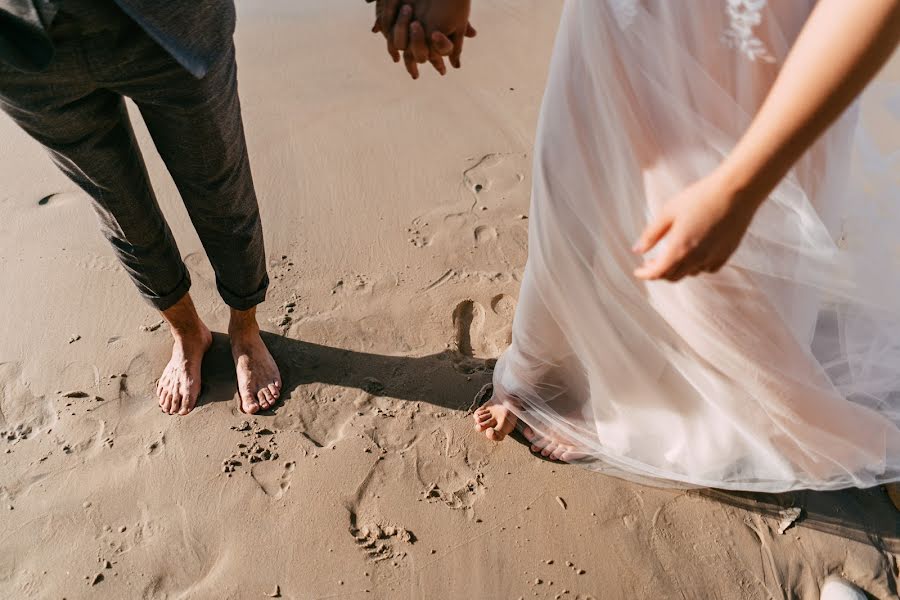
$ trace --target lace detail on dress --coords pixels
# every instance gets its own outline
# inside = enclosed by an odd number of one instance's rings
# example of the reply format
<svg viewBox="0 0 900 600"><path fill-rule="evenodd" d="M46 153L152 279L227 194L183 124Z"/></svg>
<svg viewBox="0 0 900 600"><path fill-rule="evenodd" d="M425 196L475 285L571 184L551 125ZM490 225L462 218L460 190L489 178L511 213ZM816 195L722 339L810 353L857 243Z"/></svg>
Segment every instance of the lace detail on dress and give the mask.
<svg viewBox="0 0 900 600"><path fill-rule="evenodd" d="M625 30L630 26L636 17L638 0L607 0L614 15L616 21L621 30Z"/></svg>
<svg viewBox="0 0 900 600"><path fill-rule="evenodd" d="M727 0L726 11L730 23L723 35L723 41L729 46L742 53L752 61L760 60L774 64L775 60L768 51L762 41L754 35L753 29L762 22L762 11L766 6L768 0Z"/></svg>

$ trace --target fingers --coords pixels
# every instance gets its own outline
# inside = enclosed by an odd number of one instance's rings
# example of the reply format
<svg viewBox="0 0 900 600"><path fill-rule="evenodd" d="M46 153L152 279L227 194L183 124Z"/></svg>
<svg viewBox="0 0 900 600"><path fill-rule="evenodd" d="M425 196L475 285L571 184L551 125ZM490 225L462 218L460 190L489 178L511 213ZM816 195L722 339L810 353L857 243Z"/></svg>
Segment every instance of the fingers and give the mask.
<svg viewBox="0 0 900 600"><path fill-rule="evenodd" d="M414 21L409 28L409 47L417 63L424 63L429 60L429 52L424 29L421 23Z"/></svg>
<svg viewBox="0 0 900 600"><path fill-rule="evenodd" d="M414 57L411 51L408 49L403 51L403 59L407 70L413 79L416 80L419 78L418 66Z"/></svg>
<svg viewBox="0 0 900 600"><path fill-rule="evenodd" d="M379 29L389 38L392 28L398 17L398 12L400 11L401 0L384 0L376 5L376 18L379 23ZM412 9L410 6L410 16L412 13Z"/></svg>
<svg viewBox="0 0 900 600"><path fill-rule="evenodd" d="M634 275L638 278L644 280L656 280L662 278L666 275L672 273L674 267L679 266L685 255L678 247L676 243L670 243L663 254L656 258L646 263L634 271Z"/></svg>
<svg viewBox="0 0 900 600"><path fill-rule="evenodd" d="M455 32L450 38L453 44L453 50L450 56L450 61L452 66L458 70L461 66L461 55L463 47L463 41L465 36Z"/></svg>
<svg viewBox="0 0 900 600"><path fill-rule="evenodd" d="M404 5L400 11L399 16L393 26L393 35L392 33L394 47L398 50L405 51L409 42L410 24L413 12L412 6L408 5Z"/></svg>
<svg viewBox="0 0 900 600"><path fill-rule="evenodd" d="M429 56L429 61L436 70L443 76L446 74L446 67L443 56L433 51Z"/></svg>
<svg viewBox="0 0 900 600"><path fill-rule="evenodd" d="M449 56L453 51L454 47L453 43L446 35L441 32L433 32L431 35L431 40L433 51L438 53L441 56Z"/></svg>
<svg viewBox="0 0 900 600"><path fill-rule="evenodd" d="M635 253L644 254L653 248L666 234L670 230L674 220L669 215L661 215L646 227L632 249Z"/></svg>
<svg viewBox="0 0 900 600"><path fill-rule="evenodd" d="M400 54L398 50L395 46L391 37L387 37L387 50L393 61L397 64L400 60Z"/></svg>

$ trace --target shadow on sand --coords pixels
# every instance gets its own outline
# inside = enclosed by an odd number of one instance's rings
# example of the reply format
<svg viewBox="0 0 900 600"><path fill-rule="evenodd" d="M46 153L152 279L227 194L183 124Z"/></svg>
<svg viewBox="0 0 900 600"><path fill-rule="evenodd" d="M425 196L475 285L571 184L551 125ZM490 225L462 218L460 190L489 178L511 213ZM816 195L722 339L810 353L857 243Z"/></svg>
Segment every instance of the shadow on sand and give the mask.
<svg viewBox="0 0 900 600"><path fill-rule="evenodd" d="M284 384L283 400L266 414L277 413L298 387L318 383L358 389L377 395L427 403L451 410L471 411L477 392L491 380L493 361L474 359L449 350L423 357L391 356L341 349L265 333L263 337L280 367ZM796 526L821 531L868 544L890 552L900 551L900 516L881 487L864 490L853 489L832 492L800 491L777 494L768 494L707 489L689 492L778 520L785 508L800 507L804 510ZM222 401L235 402L235 377L227 337L221 334L214 334L214 343L203 365L206 387L199 404Z"/></svg>

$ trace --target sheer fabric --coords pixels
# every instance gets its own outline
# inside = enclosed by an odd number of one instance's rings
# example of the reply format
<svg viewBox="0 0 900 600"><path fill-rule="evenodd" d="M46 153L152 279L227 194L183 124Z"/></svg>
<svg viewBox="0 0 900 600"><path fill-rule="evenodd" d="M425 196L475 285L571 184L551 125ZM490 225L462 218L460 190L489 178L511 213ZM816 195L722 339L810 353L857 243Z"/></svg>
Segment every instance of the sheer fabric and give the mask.
<svg viewBox="0 0 900 600"><path fill-rule="evenodd" d="M631 273L639 261L629 249L653 213L671 196L714 169L736 143L761 104L814 4L813 0L698 0L689 6L667 1L567 0L557 38L537 134L527 263L511 346L497 363L492 401L507 405L525 426L573 447L567 458L599 470L652 483L770 491L864 487L900 479L900 258L897 172L857 128L859 106L851 107L799 162L761 208L740 248L724 270L675 283L637 281ZM862 157L858 169L850 167L853 156Z"/></svg>

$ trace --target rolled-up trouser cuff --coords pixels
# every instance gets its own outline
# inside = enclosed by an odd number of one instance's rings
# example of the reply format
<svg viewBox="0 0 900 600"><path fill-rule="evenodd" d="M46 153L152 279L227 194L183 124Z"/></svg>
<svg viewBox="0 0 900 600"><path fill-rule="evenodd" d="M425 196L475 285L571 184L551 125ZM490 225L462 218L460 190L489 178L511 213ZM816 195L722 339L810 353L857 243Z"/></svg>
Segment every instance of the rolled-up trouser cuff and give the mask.
<svg viewBox="0 0 900 600"><path fill-rule="evenodd" d="M153 306L161 312L166 310L174 305L187 294L191 286L191 279L188 271L184 268L184 276L172 291L162 296L152 296L145 293L141 290L142 296Z"/></svg>
<svg viewBox="0 0 900 600"><path fill-rule="evenodd" d="M224 287L221 283L217 281L217 288L220 295L224 302L230 307L236 310L248 310L261 303L265 300L267 289L269 285L269 279L267 274L265 274L262 282L256 292L246 296L240 296L235 294Z"/></svg>

